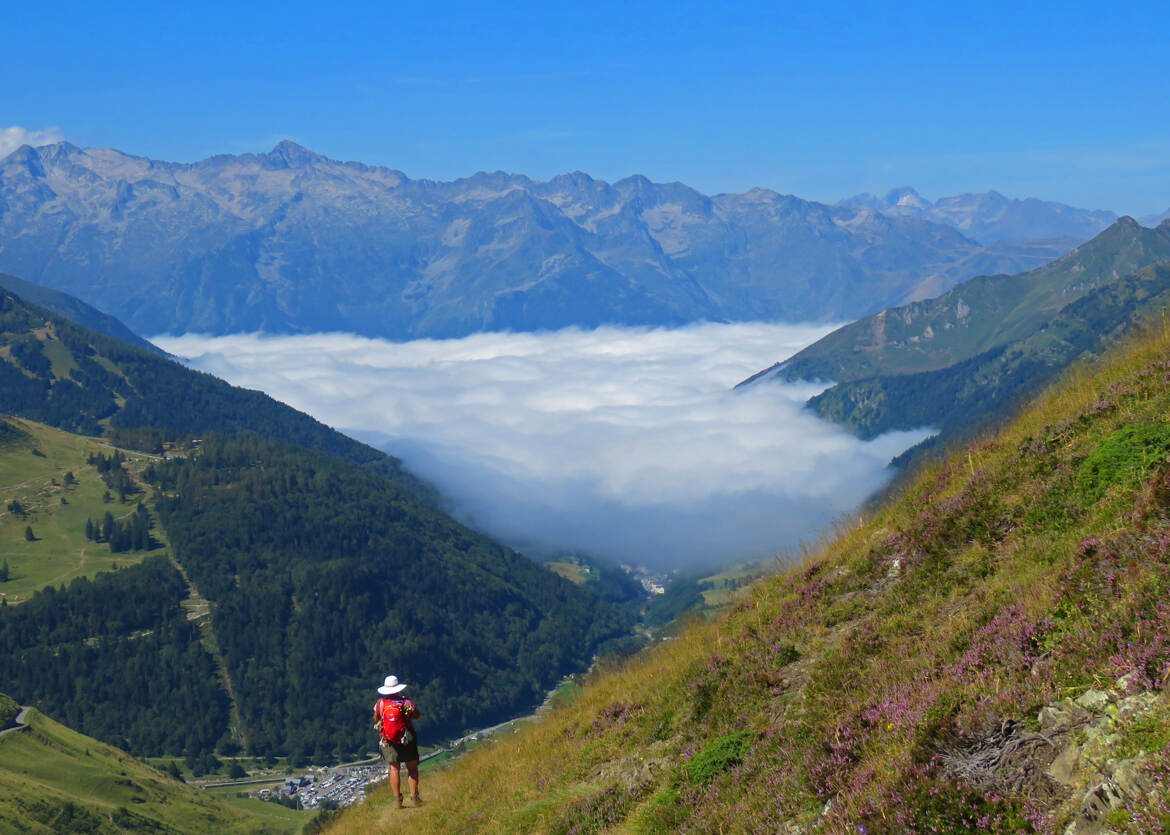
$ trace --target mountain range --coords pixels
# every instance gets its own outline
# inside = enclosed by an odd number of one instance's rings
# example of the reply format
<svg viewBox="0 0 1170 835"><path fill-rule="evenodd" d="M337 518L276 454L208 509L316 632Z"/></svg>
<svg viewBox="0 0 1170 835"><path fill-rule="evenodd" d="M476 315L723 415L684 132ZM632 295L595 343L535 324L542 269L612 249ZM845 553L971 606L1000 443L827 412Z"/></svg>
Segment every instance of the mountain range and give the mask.
<svg viewBox="0 0 1170 835"><path fill-rule="evenodd" d="M917 218L951 226L971 239L985 244L1042 239L1071 239L1079 243L1097 234L1118 218L1114 212L1085 210L1035 198L1019 199L1008 198L994 190L984 193L955 195L932 202L924 198L913 188L903 187L889 191L883 198L865 192L842 201L837 205L869 208L894 216Z"/></svg>
<svg viewBox="0 0 1170 835"><path fill-rule="evenodd" d="M1107 215L1036 201L1008 201L995 193L948 198L921 210L858 198L835 207L763 190L707 196L681 183L653 183L639 175L608 183L578 172L539 182L519 174L483 173L451 182L410 179L398 170L332 160L285 140L267 154L220 155L186 165L60 143L35 148L22 146L0 162L0 269L76 296L118 317L137 332L346 331L398 339L457 336L484 330L531 330L604 324L675 325L698 320L849 320L909 300L935 295L978 273L1032 269L1066 252L1108 220ZM986 245L969 237L995 229Z"/></svg>

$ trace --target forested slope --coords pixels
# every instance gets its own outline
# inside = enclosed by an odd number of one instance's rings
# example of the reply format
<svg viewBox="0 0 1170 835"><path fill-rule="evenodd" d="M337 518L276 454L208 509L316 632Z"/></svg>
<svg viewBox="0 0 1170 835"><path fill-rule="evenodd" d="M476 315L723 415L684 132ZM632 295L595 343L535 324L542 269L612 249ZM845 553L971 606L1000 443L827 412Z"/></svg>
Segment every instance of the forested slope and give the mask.
<svg viewBox="0 0 1170 835"><path fill-rule="evenodd" d="M116 318L97 309L66 293L36 284L6 273L0 273L0 286L16 294L26 301L48 309L67 319L100 334L132 344L145 350L165 356L164 352L132 331Z"/></svg>
<svg viewBox="0 0 1170 835"><path fill-rule="evenodd" d="M109 429L119 441L152 447L163 439L198 437L209 432L232 432L243 430L362 463L384 460L384 455L259 392L234 387L221 380L125 342L98 334L46 309L32 304L0 287L0 412L24 417L81 434L100 435Z"/></svg>
<svg viewBox="0 0 1170 835"><path fill-rule="evenodd" d="M600 676L584 688L578 700L522 733L479 751L429 782L429 804L408 814L378 803L345 814L333 833L393 831L640 832L1165 832L1170 826L1170 606L1170 336L1159 333L1095 372L1082 370L1002 433L922 471L902 497L779 576L759 582L723 621L694 625L615 673Z"/></svg>
<svg viewBox="0 0 1170 835"><path fill-rule="evenodd" d="M197 455L158 467L158 484L169 497L158 506L178 559L213 608L213 622L236 694L250 751L295 753L320 759L361 750L371 742L366 718L374 688L388 672L412 684L412 696L424 708L426 733L432 740L503 719L537 703L562 674L586 665L600 642L626 633L631 625L595 597L526 558L475 533L352 464L245 436L206 439Z"/></svg>
<svg viewBox="0 0 1170 835"><path fill-rule="evenodd" d="M0 679L9 693L25 704L33 705L72 727L140 756L167 753L178 755L203 753L230 739L227 696L214 661L202 645L199 627L189 619L180 604L189 594L182 577L166 557L157 556L136 565L101 574L95 579L79 578L60 590L48 587L25 604L0 608Z"/></svg>
<svg viewBox="0 0 1170 835"><path fill-rule="evenodd" d="M27 527L17 568L23 584L52 553L106 556L124 537L111 534L118 525L129 526L131 544L153 537L142 523L158 512L155 540L165 540L171 551L132 566L146 551L93 578L89 570L65 587L54 579L28 602L0 607L0 678L20 700L138 754L200 755L216 750L328 760L361 752L373 742L366 717L374 688L389 672L408 680L427 713L423 730L433 740L533 708L561 674L584 667L603 641L629 634L630 623L611 606L524 557L458 524L435 505L433 495L387 457L257 392L245 391L119 341L108 339L0 290L0 409L79 431L102 432L110 441L159 451L139 458L133 478L99 455L92 471L72 465L84 489L62 483L65 442L29 424L0 449L7 487L5 525ZM168 721L176 702L192 707L181 722ZM44 541L31 533L32 523L53 528ZM99 524L84 525L91 500ZM78 449L98 442L74 437Z"/></svg>

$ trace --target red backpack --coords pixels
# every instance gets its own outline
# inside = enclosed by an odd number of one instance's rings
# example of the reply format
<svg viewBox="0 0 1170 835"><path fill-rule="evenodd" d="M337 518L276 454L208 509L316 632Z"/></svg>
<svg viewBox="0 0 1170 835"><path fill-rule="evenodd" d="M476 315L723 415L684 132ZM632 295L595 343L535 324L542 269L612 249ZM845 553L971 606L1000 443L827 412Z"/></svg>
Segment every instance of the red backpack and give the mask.
<svg viewBox="0 0 1170 835"><path fill-rule="evenodd" d="M381 735L383 739L392 744L406 744L408 737L409 727L405 713L405 700L393 700L384 698L379 700L376 711L381 720Z"/></svg>

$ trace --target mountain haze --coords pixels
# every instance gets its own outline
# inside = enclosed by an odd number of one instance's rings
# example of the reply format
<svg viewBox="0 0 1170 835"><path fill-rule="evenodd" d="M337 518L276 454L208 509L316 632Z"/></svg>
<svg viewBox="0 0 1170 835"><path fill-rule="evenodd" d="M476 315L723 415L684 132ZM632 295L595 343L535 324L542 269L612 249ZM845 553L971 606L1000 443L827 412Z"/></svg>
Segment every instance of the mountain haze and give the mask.
<svg viewBox="0 0 1170 835"><path fill-rule="evenodd" d="M1076 242L986 249L943 222L856 206L830 206L764 190L706 196L680 183L657 184L637 175L610 184L577 172L539 183L519 174L485 173L447 183L412 179L393 169L334 161L285 140L267 154L220 155L191 164L161 162L105 149L81 149L68 143L20 148L0 162L0 268L66 292L113 313L138 332L347 331L396 339L457 336L483 330L530 330L603 324L672 325L701 320L837 320L854 318L922 295L924 286L941 292L993 263L1010 272L1040 265Z"/></svg>
<svg viewBox="0 0 1170 835"><path fill-rule="evenodd" d="M870 208L890 215L923 219L951 226L973 240L986 244L997 242L1016 242L1047 239L1069 239L1079 243L1097 234L1116 220L1118 216L1110 211L1086 210L1036 198L1018 199L1008 198L994 190L978 194L964 194L941 198L933 203L908 186L890 190L883 198L864 193L842 201L838 205Z"/></svg>

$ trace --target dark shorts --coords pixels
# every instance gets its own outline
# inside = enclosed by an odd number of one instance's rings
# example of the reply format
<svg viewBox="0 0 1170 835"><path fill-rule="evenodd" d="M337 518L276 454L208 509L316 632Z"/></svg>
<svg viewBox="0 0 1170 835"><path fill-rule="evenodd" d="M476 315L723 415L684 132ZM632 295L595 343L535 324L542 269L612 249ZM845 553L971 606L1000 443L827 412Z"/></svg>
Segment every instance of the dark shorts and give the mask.
<svg viewBox="0 0 1170 835"><path fill-rule="evenodd" d="M401 764L415 762L419 759L418 749L416 740L412 739L412 741L404 744L396 745L380 740L379 745L380 755L383 762L389 765Z"/></svg>

